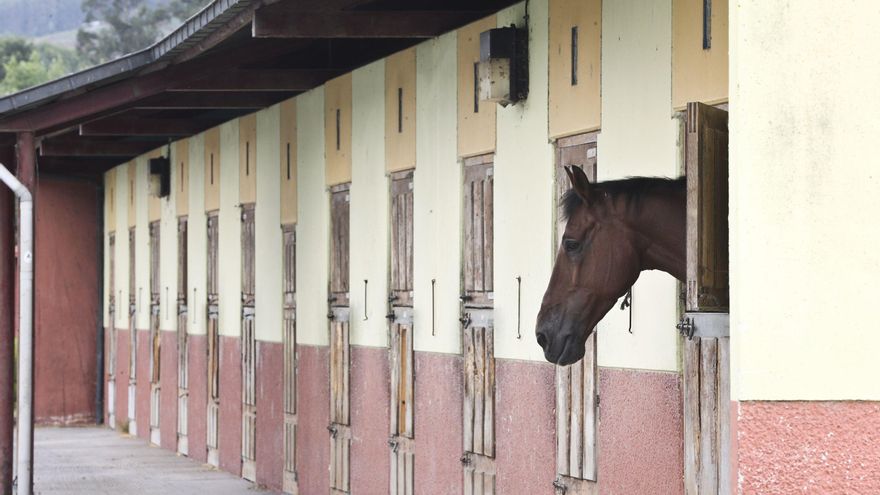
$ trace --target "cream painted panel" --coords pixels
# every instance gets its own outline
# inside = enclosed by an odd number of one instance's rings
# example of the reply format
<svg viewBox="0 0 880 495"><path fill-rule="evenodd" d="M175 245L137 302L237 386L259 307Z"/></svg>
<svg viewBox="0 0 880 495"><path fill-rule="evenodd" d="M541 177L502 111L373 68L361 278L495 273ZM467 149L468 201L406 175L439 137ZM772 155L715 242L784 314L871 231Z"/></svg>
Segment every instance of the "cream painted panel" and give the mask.
<svg viewBox="0 0 880 495"><path fill-rule="evenodd" d="M128 181L126 184L127 197L126 195L126 203L128 206L128 227L133 227L136 223L136 211L137 211L135 199L136 199L136 189L135 178L137 174L136 171L136 160L132 160L126 164Z"/></svg>
<svg viewBox="0 0 880 495"><path fill-rule="evenodd" d="M529 5L530 58L529 63L530 97L523 103L497 109L497 144L494 169L494 281L495 353L497 357L544 361L543 353L534 336L534 324L552 267L553 255L553 219L554 169L552 165L554 154L547 135L548 101L548 0L532 0ZM524 3L497 13L498 26L523 25ZM522 278L520 338L517 338L518 298L517 276Z"/></svg>
<svg viewBox="0 0 880 495"><path fill-rule="evenodd" d="M176 197L177 215L187 215L189 211L189 185L190 181L188 139L183 139L175 143L173 147L174 153L174 158L172 162L172 168L174 171L172 174L172 188L176 193Z"/></svg>
<svg viewBox="0 0 880 495"><path fill-rule="evenodd" d="M461 209L461 165L457 160L456 142L457 54L456 33L452 32L423 43L417 47L417 83L416 150L417 166L414 176L414 349L418 351L460 353L459 305L461 245L460 221ZM432 280L436 280L435 293L434 335L432 335Z"/></svg>
<svg viewBox="0 0 880 495"><path fill-rule="evenodd" d="M325 99L324 133L326 141L325 145L326 185L331 186L351 182L351 167L352 157L351 152L352 124L351 120L352 76L350 72L326 82L324 87Z"/></svg>
<svg viewBox="0 0 880 495"><path fill-rule="evenodd" d="M416 76L416 48L413 47L392 55L385 59L385 92L384 96L385 106L385 133L386 171L399 171L411 169L415 166L415 144Z"/></svg>
<svg viewBox="0 0 880 495"><path fill-rule="evenodd" d="M874 2L835 2L802 1L783 4L772 2L740 2L732 6L730 188L732 399L738 400L880 400L880 360L876 357L880 344L876 312L878 288L880 231L876 223L880 213L880 175L877 171L877 137L880 133L880 101L875 95L880 82L877 48L880 44L880 12Z"/></svg>
<svg viewBox="0 0 880 495"><path fill-rule="evenodd" d="M129 289L128 281L129 273L128 248L128 213L129 207L128 203L129 189L129 168L128 163L115 167L116 191L116 216L115 220L116 230L116 256L115 283L117 307L115 324L117 328L126 328L129 323L128 311Z"/></svg>
<svg viewBox="0 0 880 495"><path fill-rule="evenodd" d="M281 190L278 185L278 172L276 165L280 159L280 106L276 105L256 113L256 176L255 235L255 273L255 335L258 340L278 343L282 342L282 238L280 226L281 209L280 204Z"/></svg>
<svg viewBox="0 0 880 495"><path fill-rule="evenodd" d="M480 32L496 27L496 17L492 15L460 28L457 32L457 100L458 116L457 143L459 156L472 156L493 152L496 144L496 103L477 101L475 113L475 64L479 61L480 41Z"/></svg>
<svg viewBox="0 0 880 495"><path fill-rule="evenodd" d="M205 168L204 164L205 156L205 133L189 138L188 146L190 179L188 183L188 190L189 211L187 227L187 276L188 292L187 296L188 310L187 332L191 334L206 334L205 322L207 315L206 294L207 260L207 218L205 214Z"/></svg>
<svg viewBox="0 0 880 495"><path fill-rule="evenodd" d="M328 345L327 298L329 259L329 200L325 183L324 139L324 88L320 87L297 97L297 197L298 207L296 272L297 276L297 342L309 345Z"/></svg>
<svg viewBox="0 0 880 495"><path fill-rule="evenodd" d="M150 268L149 227L148 211L149 209L148 166L146 154L135 158L134 164L135 174L135 225L136 229L135 236L135 286L137 292L135 296L136 308L136 328L140 330L148 330L150 323Z"/></svg>
<svg viewBox="0 0 880 495"><path fill-rule="evenodd" d="M279 150L279 164L281 197L281 224L288 224L296 223L297 217L297 195L296 166L297 152L296 129L296 101L294 97L280 103Z"/></svg>
<svg viewBox="0 0 880 495"><path fill-rule="evenodd" d="M160 199L160 324L160 330L177 331L177 253L178 249L177 240L177 199L178 193L172 180L171 192L169 196ZM179 173L179 159L176 152L177 146L171 146L170 165L171 178Z"/></svg>
<svg viewBox="0 0 880 495"><path fill-rule="evenodd" d="M674 177L679 175L677 152L678 121L671 116L671 0L622 0L603 4L602 67L602 130L598 137L598 173L600 181L631 176L657 176ZM662 370L678 370L678 334L675 328L678 311L677 281L666 273L644 271L635 285L633 295L633 334L628 333L628 312L614 308L598 326L598 362L600 366Z"/></svg>
<svg viewBox="0 0 880 495"><path fill-rule="evenodd" d="M238 119L239 127L239 165L240 169L239 176L239 202L243 204L254 203L256 200L256 175L257 171L255 170L257 149L256 136L257 131L256 114L249 114Z"/></svg>
<svg viewBox="0 0 880 495"><path fill-rule="evenodd" d="M220 125L220 164L219 229L219 273L218 277L219 317L219 331L221 335L239 337L241 328L241 210L239 206L239 124L237 119Z"/></svg>
<svg viewBox="0 0 880 495"><path fill-rule="evenodd" d="M115 168L104 173L103 177L104 197L104 210L103 253L104 253L102 278L103 288L103 306L102 325L106 328L111 325L109 318L110 282L109 278L110 272L110 267L109 234L116 231L116 213L115 209L116 199L116 179Z"/></svg>
<svg viewBox="0 0 880 495"><path fill-rule="evenodd" d="M677 109L684 109L689 101L699 101L707 103L716 103L728 100L728 69L729 65L728 52L728 0L713 0L711 4L711 16L710 25L711 45L709 49L703 49L703 0L673 0L673 106Z"/></svg>
<svg viewBox="0 0 880 495"><path fill-rule="evenodd" d="M350 270L351 344L382 347L387 345L388 322L385 318L388 292L389 226L389 184L385 174L385 128L382 124L385 118L385 61L381 60L353 72L352 85L352 126L352 178L350 216ZM366 298L364 292L364 280L368 281Z"/></svg>

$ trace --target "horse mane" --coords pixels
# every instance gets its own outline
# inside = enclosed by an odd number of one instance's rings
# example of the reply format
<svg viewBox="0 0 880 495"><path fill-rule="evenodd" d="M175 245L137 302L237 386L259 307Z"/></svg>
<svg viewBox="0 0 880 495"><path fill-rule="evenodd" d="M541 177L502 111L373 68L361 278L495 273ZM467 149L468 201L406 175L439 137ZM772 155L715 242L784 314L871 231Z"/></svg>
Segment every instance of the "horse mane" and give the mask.
<svg viewBox="0 0 880 495"><path fill-rule="evenodd" d="M658 189L678 189L684 187L685 177L680 177L675 179L655 177L630 177L624 179L592 183L591 188L598 193L605 193L613 197L625 195L628 202L638 203L643 196ZM563 218L567 221L574 215L578 208L583 205L583 201L573 188L565 192L560 200L560 207L562 208Z"/></svg>

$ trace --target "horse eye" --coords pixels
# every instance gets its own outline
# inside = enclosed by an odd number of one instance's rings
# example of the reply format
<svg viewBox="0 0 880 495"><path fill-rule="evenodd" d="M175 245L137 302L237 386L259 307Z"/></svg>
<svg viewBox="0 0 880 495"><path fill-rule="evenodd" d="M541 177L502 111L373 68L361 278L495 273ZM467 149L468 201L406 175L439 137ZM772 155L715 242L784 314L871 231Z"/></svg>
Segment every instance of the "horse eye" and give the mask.
<svg viewBox="0 0 880 495"><path fill-rule="evenodd" d="M564 250L568 253L573 253L579 250L581 243L576 240L572 239L563 239L563 246Z"/></svg>

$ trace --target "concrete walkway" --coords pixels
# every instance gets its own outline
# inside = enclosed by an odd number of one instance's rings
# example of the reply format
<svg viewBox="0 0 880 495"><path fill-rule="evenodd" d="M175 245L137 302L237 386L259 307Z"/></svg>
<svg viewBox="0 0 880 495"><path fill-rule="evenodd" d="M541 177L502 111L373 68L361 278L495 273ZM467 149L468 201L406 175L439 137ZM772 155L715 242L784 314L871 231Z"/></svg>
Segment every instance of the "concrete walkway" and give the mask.
<svg viewBox="0 0 880 495"><path fill-rule="evenodd" d="M197 494L201 495L266 494L271 492L261 490L245 480L159 448L146 445L144 441L119 434L106 428L85 427L81 428L36 428L35 433L35 494L151 494L172 495Z"/></svg>

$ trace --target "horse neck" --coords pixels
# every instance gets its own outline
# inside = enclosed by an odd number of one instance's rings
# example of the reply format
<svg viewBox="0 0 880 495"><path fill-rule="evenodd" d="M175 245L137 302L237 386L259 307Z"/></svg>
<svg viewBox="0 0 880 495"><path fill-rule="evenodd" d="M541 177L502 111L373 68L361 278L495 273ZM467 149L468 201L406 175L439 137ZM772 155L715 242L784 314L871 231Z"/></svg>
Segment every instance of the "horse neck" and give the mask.
<svg viewBox="0 0 880 495"><path fill-rule="evenodd" d="M637 233L637 243L641 256L641 270L661 270L684 282L686 275L686 193L684 181L679 181L668 187L659 187L655 190L643 192L640 201L640 206L628 212L626 221L630 228Z"/></svg>

